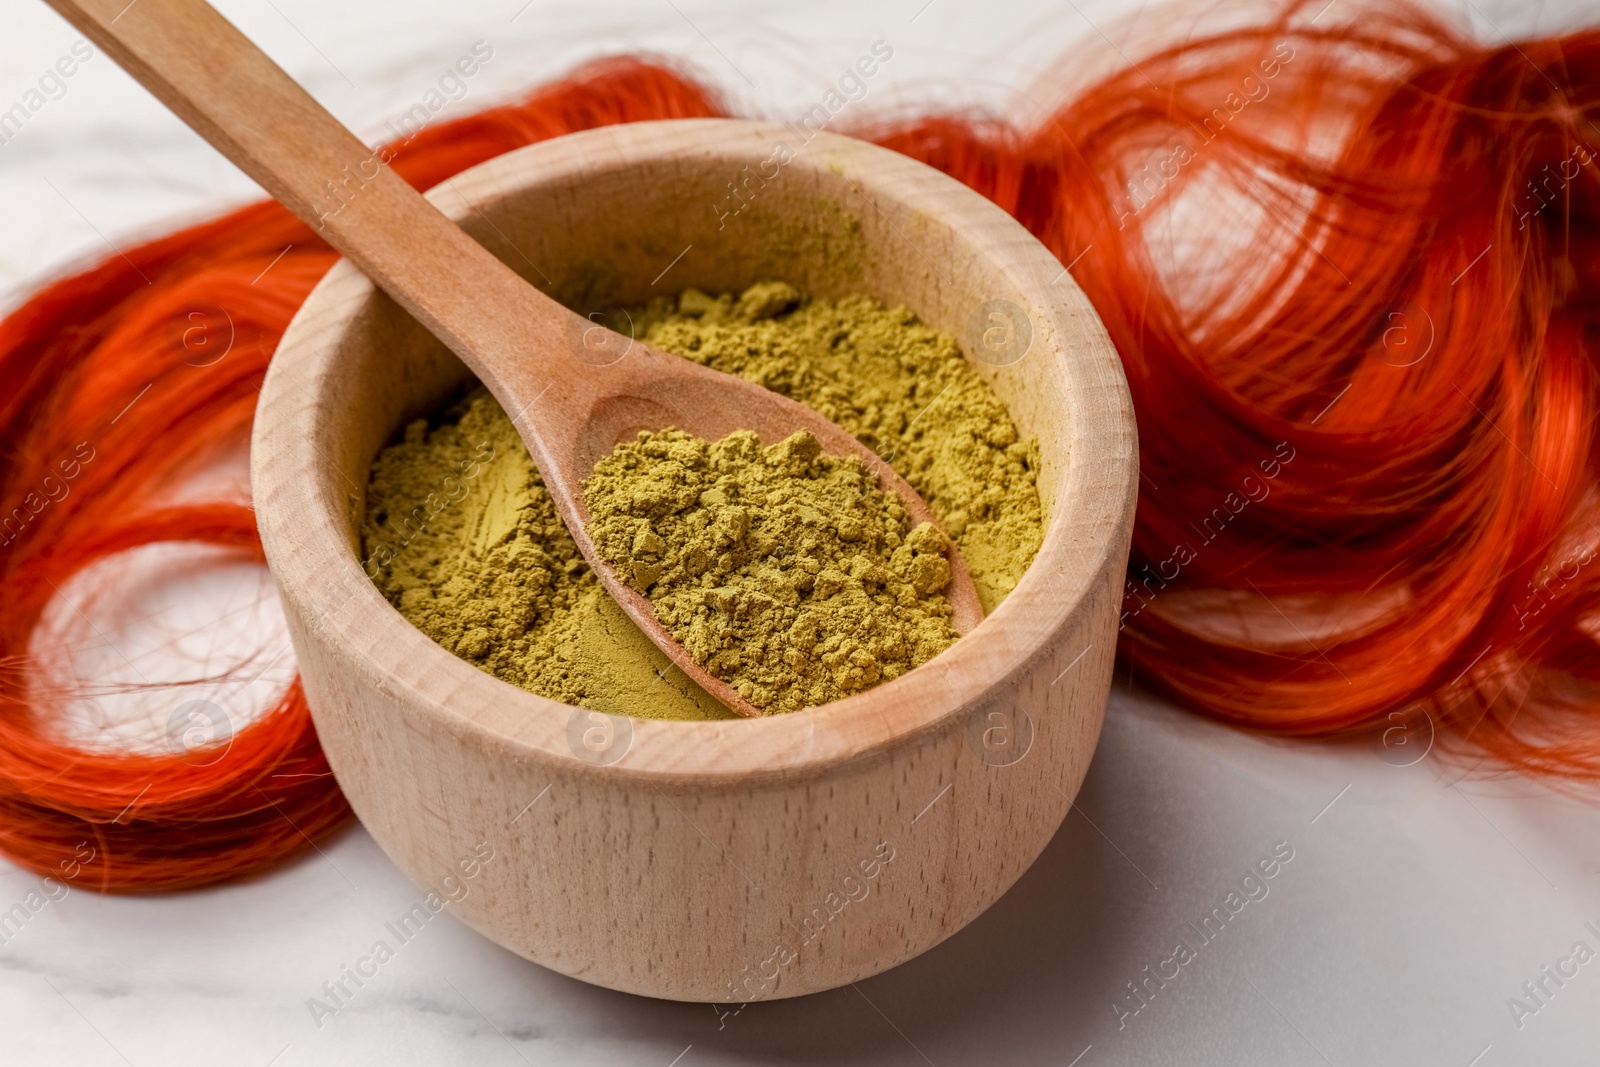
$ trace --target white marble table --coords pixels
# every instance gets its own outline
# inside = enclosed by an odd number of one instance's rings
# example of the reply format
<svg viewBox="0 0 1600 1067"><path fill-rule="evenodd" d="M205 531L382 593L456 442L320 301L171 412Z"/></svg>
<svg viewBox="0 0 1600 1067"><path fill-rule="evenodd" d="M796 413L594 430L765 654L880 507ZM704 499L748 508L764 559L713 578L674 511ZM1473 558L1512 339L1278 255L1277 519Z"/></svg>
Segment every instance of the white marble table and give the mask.
<svg viewBox="0 0 1600 1067"><path fill-rule="evenodd" d="M1600 1063L1600 962L1588 962L1519 1021L1506 1006L1583 941L1600 952L1600 803L1567 799L1520 779L1483 780L1428 753L1421 733L1411 749L1273 742L1204 722L1118 681L1099 751L1078 805L1038 864L987 914L939 948L857 987L723 1015L716 1008L655 1002L590 987L526 963L441 914L328 1015L311 1007L420 895L358 827L273 874L206 892L120 899L77 890L47 904L0 943L0 1065L592 1064L694 1067L710 1063L1143 1065L1148 1064L1575 1065ZM475 39L497 49L462 108L506 96L587 56L628 46L687 56L747 109L781 117L871 40L894 40L896 59L863 108L931 98L1016 109L1049 97L1022 93L1068 45L1095 63L1115 63L1117 3L1026 3L1002 26L987 6L951 0L805 4L534 1L352 3L242 0L221 5L354 126L373 134ZM13 294L67 262L254 195L253 188L99 57L0 151L0 281ZM77 36L34 0L12 0L0 49L0 103L18 96ZM1277 853L1278 868L1212 937L1197 929L1259 861ZM36 877L0 863L0 913L40 886ZM1478 2L1479 17L1510 33L1531 27L1534 12ZM1549 5L1542 27L1578 22L1583 7ZM1148 1003L1129 999L1127 984L1177 970L1149 983Z"/></svg>

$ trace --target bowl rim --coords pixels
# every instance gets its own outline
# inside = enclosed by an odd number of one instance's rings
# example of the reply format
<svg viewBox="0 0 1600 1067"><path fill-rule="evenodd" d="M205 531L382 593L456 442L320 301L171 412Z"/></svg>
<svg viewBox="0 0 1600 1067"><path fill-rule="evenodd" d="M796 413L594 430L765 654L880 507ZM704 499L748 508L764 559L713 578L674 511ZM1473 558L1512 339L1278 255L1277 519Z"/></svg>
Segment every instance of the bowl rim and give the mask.
<svg viewBox="0 0 1600 1067"><path fill-rule="evenodd" d="M349 549L345 505L318 475L327 465L318 442L338 415L328 400L340 338L367 309L376 287L351 264L341 259L313 289L283 335L262 387L252 438L252 481L263 544L287 611L305 621L299 640L316 641L362 679L448 731L520 759L558 763L565 772L698 785L741 785L759 777L811 774L906 745L970 712L997 683L1023 670L1079 613L1105 607L1088 603L1106 567L1122 565L1135 502L1137 454L1132 406L1119 357L1088 299L1056 258L1005 211L951 177L888 149L823 131L789 165L850 180L946 224L1031 304L1038 358L1051 360L1065 384L1068 455L1039 552L1013 591L981 624L938 657L888 683L836 702L778 717L701 721L626 719L632 738L618 762L595 765L576 756L567 738L580 709L513 686L460 659L415 628L379 592ZM753 142L768 146L789 131L779 124L729 119L676 119L609 126L557 137L505 153L440 182L427 196L458 223L489 211L497 201L582 169L629 167L691 137L708 152L737 166L750 160Z"/></svg>

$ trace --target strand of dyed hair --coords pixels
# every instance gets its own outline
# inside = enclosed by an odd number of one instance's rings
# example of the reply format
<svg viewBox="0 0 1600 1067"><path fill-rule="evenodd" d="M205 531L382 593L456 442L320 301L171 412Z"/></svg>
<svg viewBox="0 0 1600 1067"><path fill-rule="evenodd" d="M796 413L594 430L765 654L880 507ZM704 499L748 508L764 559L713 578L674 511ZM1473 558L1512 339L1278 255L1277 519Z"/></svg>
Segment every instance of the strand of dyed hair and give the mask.
<svg viewBox="0 0 1600 1067"><path fill-rule="evenodd" d="M1338 23L1297 2L1266 21L1157 51L1089 85L1032 130L974 116L930 116L857 131L954 176L1010 211L1055 253L1092 300L1124 360L1140 426L1142 486L1123 616L1122 652L1134 670L1187 705L1222 719L1284 734L1333 735L1425 720L1453 749L1568 783L1600 780L1600 669L1596 665L1596 373L1590 350L1600 296L1595 118L1600 117L1600 32L1483 46L1418 7L1354 9ZM259 547L239 504L162 507L161 491L245 430L260 378L287 321L333 256L276 205L262 204L142 246L46 288L0 325L0 422L10 448L0 469L6 528L0 587L13 605L0 630L0 848L28 867L53 874L94 848L93 884L112 890L179 888L255 870L338 826L346 814L296 687L204 768L182 758L87 753L53 737L51 708L30 691L30 635L57 588L94 561L154 540L195 541L258 560ZM518 145L605 123L724 114L709 91L664 65L618 59L584 71L516 104L424 130L401 148L395 167L420 188ZM235 342L225 359L198 369L174 343L171 325L201 307L227 309ZM67 498L34 512L39 486L81 442L94 450Z"/></svg>

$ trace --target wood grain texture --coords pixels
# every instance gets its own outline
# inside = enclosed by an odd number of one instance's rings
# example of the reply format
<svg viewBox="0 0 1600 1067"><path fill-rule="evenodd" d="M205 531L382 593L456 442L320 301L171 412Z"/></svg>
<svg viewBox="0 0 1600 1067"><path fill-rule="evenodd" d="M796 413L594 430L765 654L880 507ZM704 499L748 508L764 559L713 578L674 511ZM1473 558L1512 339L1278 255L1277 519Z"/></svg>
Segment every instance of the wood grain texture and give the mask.
<svg viewBox="0 0 1600 1067"><path fill-rule="evenodd" d="M703 670L658 620L648 599L621 581L587 536L590 517L581 484L599 458L639 430L675 427L713 441L736 429L751 429L770 445L804 428L818 438L827 453L857 455L885 490L901 498L913 522L938 522L923 500L878 455L818 413L760 387L605 331L543 294L474 240L387 167L387 150L366 147L250 41L203 0L48 0L191 126L267 189L437 337L488 387L512 418L577 546L608 592L642 631L708 693L743 716L761 715L735 688ZM968 633L984 615L976 588L954 544L946 550L953 577L945 592L957 633Z"/></svg>
<svg viewBox="0 0 1600 1067"><path fill-rule="evenodd" d="M628 305L693 284L714 293L777 277L817 296L875 295L956 336L1039 449L1048 530L1040 554L1008 600L944 654L890 683L818 709L773 718L696 723L608 718L537 697L483 673L434 644L391 608L364 573L357 538L373 456L409 420L434 410L468 375L466 367L347 263L338 265L312 294L286 334L263 389L252 451L256 508L323 746L358 815L398 865L421 884L434 887L483 841L496 851L453 911L486 935L544 966L611 988L671 999L736 1003L824 990L880 972L933 946L983 912L1032 863L1067 814L1098 739L1110 677L1136 481L1135 427L1118 359L1085 297L1056 261L1006 214L954 181L891 152L825 133L802 144L790 127L703 119L624 126L574 135L511 153L458 176L430 196L478 242L570 308ZM1032 340L994 355L983 340L997 313ZM771 177L749 180L782 142L794 153ZM731 214L730 182L740 182L744 207Z"/></svg>

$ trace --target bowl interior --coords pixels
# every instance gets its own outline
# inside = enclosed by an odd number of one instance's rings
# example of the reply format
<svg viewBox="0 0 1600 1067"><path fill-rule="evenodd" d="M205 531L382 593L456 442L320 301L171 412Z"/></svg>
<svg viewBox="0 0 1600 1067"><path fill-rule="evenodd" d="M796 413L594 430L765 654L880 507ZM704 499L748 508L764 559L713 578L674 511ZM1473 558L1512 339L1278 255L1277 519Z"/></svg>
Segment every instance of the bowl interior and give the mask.
<svg viewBox="0 0 1600 1067"><path fill-rule="evenodd" d="M1075 610L1107 553L1123 552L1131 508L1133 429L1121 368L1087 300L1047 251L1004 213L946 177L880 148L824 133L802 144L788 127L716 120L631 126L625 147L610 130L591 131L510 153L451 180L429 195L477 239L534 285L578 311L634 305L693 286L715 294L774 277L816 296L867 295L912 309L924 322L957 338L974 367L1005 402L1023 435L1039 441L1038 485L1048 518L1044 546L1018 588L983 624L937 660L865 694L796 715L735 723L637 723L637 731L763 729L805 733L840 726L836 744L806 746L795 758L834 758L900 739L972 702L990 682L1015 669ZM343 263L312 295L283 344L279 360L320 359L310 419L281 446L295 450L326 516L309 516L308 539L321 527L344 541L346 567L357 565L367 472L376 453L409 421L437 410L469 377L458 359ZM494 703L564 707L498 682L506 691ZM478 671L427 640L439 672ZM897 696L895 716L861 716L856 706ZM371 590L359 611L388 610L395 625L410 626ZM543 748L538 729L520 736ZM1027 589L1027 610L1013 607Z"/></svg>

